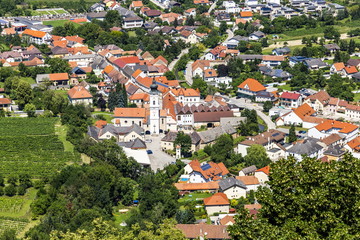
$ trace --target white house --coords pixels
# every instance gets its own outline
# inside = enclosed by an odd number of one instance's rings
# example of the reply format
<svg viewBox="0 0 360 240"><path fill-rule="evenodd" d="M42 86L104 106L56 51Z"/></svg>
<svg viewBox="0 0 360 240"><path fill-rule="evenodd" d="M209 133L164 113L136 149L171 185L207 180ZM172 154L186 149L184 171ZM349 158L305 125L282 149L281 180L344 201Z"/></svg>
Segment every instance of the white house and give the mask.
<svg viewBox="0 0 360 240"><path fill-rule="evenodd" d="M295 144L286 151L286 158L290 157L290 156L294 157L297 161L302 161L303 157L305 156L318 159L323 157L324 155L324 151L326 147L326 145L317 139L311 138L304 139L306 140L296 142Z"/></svg>
<svg viewBox="0 0 360 240"><path fill-rule="evenodd" d="M142 27L144 23L143 19L137 16L132 16L134 17L128 17L123 19L123 23L122 27L125 29L134 28L138 28Z"/></svg>
<svg viewBox="0 0 360 240"><path fill-rule="evenodd" d="M280 96L280 106L282 106L286 108L298 108L302 103L302 99L301 94L290 92L283 92Z"/></svg>
<svg viewBox="0 0 360 240"><path fill-rule="evenodd" d="M206 162L200 163L197 159L192 161L184 167L184 174L190 175L189 176L189 183L203 183L211 181L214 181L222 179L222 177L227 175L229 172L223 163Z"/></svg>
<svg viewBox="0 0 360 240"><path fill-rule="evenodd" d="M77 85L78 86L75 86L68 91L68 98L71 104L77 104L92 105L93 101L93 97L90 93L85 87Z"/></svg>
<svg viewBox="0 0 360 240"><path fill-rule="evenodd" d="M223 3L223 7L224 7L226 12L229 13L236 13L240 12L240 7L233 1L224 1Z"/></svg>
<svg viewBox="0 0 360 240"><path fill-rule="evenodd" d="M262 168L255 171L254 175L259 181L261 185L265 184L268 180L269 182L270 167L268 166L266 166Z"/></svg>
<svg viewBox="0 0 360 240"><path fill-rule="evenodd" d="M246 185L246 188L247 192L252 191L250 190L257 191L257 189L260 185L260 183L258 179L254 176L236 176L236 179L241 181L242 182Z"/></svg>
<svg viewBox="0 0 360 240"><path fill-rule="evenodd" d="M359 130L358 126L350 123L337 121L335 120L327 120L323 122L312 128L308 130L308 136L313 138L322 139L331 135L332 134L340 134L344 136L345 137L344 142L348 142L355 138L358 134Z"/></svg>
<svg viewBox="0 0 360 240"><path fill-rule="evenodd" d="M219 182L219 191L225 193L228 199L237 199L241 197L247 198L246 197L246 185L242 182L239 180L232 177L224 179L220 181Z"/></svg>
<svg viewBox="0 0 360 240"><path fill-rule="evenodd" d="M225 193L217 193L212 196L204 199L203 202L204 200L205 209L208 215L212 215L215 213L229 213L230 202Z"/></svg>
<svg viewBox="0 0 360 240"><path fill-rule="evenodd" d="M29 29L24 29L26 30L22 33L22 37L27 41L30 43L34 43L39 45L43 44L47 44L47 43L52 37L49 33L40 31L37 31Z"/></svg>

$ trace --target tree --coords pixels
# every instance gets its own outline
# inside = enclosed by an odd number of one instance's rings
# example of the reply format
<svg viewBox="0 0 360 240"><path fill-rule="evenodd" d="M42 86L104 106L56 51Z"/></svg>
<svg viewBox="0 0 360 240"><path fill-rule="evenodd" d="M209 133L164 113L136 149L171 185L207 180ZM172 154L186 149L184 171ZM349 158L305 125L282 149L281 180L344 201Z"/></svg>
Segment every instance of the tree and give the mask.
<svg viewBox="0 0 360 240"><path fill-rule="evenodd" d="M295 129L295 125L293 123L290 128L289 133L288 139L289 143L293 143L294 142L297 140L297 137Z"/></svg>
<svg viewBox="0 0 360 240"><path fill-rule="evenodd" d="M30 117L35 117L35 114L36 108L34 104L29 103L25 105L24 110L27 114L29 118Z"/></svg>
<svg viewBox="0 0 360 240"><path fill-rule="evenodd" d="M57 58L49 58L45 60L46 64L49 64L50 69L51 73L66 73L70 72L71 69L69 63L65 59Z"/></svg>
<svg viewBox="0 0 360 240"><path fill-rule="evenodd" d="M221 35L225 34L228 27L226 22L224 21L223 20L220 24L219 31Z"/></svg>
<svg viewBox="0 0 360 240"><path fill-rule="evenodd" d="M324 28L324 38L327 39L339 39L340 37L340 33L333 27L335 26L328 26Z"/></svg>
<svg viewBox="0 0 360 240"><path fill-rule="evenodd" d="M185 209L183 210L178 210L175 216L175 218L179 225L180 224L191 224L195 222L196 221L193 210Z"/></svg>
<svg viewBox="0 0 360 240"><path fill-rule="evenodd" d="M16 99L20 109L23 109L26 104L30 103L33 98L33 95L31 87L29 83L21 80L17 86L15 90Z"/></svg>
<svg viewBox="0 0 360 240"><path fill-rule="evenodd" d="M4 188L5 195L10 197L15 195L17 191L15 186L11 184L7 186Z"/></svg>
<svg viewBox="0 0 360 240"><path fill-rule="evenodd" d="M233 140L230 134L222 134L217 140L216 138L216 142L212 145L211 160L217 163L222 161L230 157L233 152Z"/></svg>
<svg viewBox="0 0 360 240"><path fill-rule="evenodd" d="M208 86L206 82L201 78L197 76L196 75L193 79L193 85L192 83L191 88L195 89L199 89L200 93L202 96L206 96L208 93L207 88L208 90Z"/></svg>
<svg viewBox="0 0 360 240"><path fill-rule="evenodd" d="M190 59L194 61L198 59L200 56L200 55L202 52L198 47L194 45L195 46L193 46L189 49L189 53L188 54Z"/></svg>
<svg viewBox="0 0 360 240"><path fill-rule="evenodd" d="M270 164L271 161L270 160L266 152L266 149L261 145L254 144L247 148L247 154L245 157L245 162L246 166L249 166L254 165L258 168L261 168L266 166Z"/></svg>
<svg viewBox="0 0 360 240"><path fill-rule="evenodd" d="M6 228L8 229L4 229L4 230L0 235L0 239L5 240L17 240L18 238L16 236L16 231L13 229L12 229Z"/></svg>
<svg viewBox="0 0 360 240"><path fill-rule="evenodd" d="M183 154L187 154L191 149L191 137L187 134L181 131L180 130L177 134L176 138L174 142L174 147L175 149L178 144L181 148L181 153Z"/></svg>
<svg viewBox="0 0 360 240"><path fill-rule="evenodd" d="M174 72L172 71L168 71L164 73L164 76L167 77L168 80L176 80L176 76Z"/></svg>
<svg viewBox="0 0 360 240"><path fill-rule="evenodd" d="M263 105L263 111L265 112L269 112L269 111L273 106L273 102L269 101L266 101Z"/></svg>
<svg viewBox="0 0 360 240"><path fill-rule="evenodd" d="M293 158L279 160L271 166L271 177L268 182L269 188L260 188L256 193L257 200L263 207L255 220L245 209L239 214L234 225L228 228L232 239L262 239L266 240L275 239L358 239L360 235L358 222L359 213L356 209L360 187L351 183L360 179L360 161L347 153L341 161L334 161L330 163L323 163L317 159L306 157L300 162Z"/></svg>

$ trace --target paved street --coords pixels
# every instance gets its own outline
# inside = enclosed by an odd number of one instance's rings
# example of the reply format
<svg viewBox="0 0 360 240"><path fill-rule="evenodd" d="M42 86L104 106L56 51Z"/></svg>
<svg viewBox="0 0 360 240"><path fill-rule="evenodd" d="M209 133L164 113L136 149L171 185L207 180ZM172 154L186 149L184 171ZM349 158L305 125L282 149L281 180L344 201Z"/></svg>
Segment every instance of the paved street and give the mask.
<svg viewBox="0 0 360 240"><path fill-rule="evenodd" d="M236 105L245 107L245 108L249 109L253 110L252 109L256 110L257 113L260 118L262 118L268 127L268 129L276 129L276 126L274 122L272 122L271 118L267 115L262 112L264 110L258 104L252 103L249 99L241 98L237 99L235 98L231 98L230 101L230 103L236 104Z"/></svg>
<svg viewBox="0 0 360 240"><path fill-rule="evenodd" d="M159 136L154 136L146 135L145 139L150 139L153 141L150 143L146 143L147 147L147 149L152 151L153 153L154 154L149 154L151 164L151 168L154 172L158 169L162 169L167 165L173 163L171 162L175 162L175 158L174 158L167 154L162 151L161 152L160 143L161 140L164 136L164 134L160 134Z"/></svg>
<svg viewBox="0 0 360 240"><path fill-rule="evenodd" d="M168 66L169 70L170 70L172 71L174 67L180 58L185 54L187 54L189 49L187 48L185 49L183 49L177 58L172 61Z"/></svg>
<svg viewBox="0 0 360 240"><path fill-rule="evenodd" d="M217 1L214 1L214 2L211 6L208 11L208 13L212 13L211 12L216 6Z"/></svg>
<svg viewBox="0 0 360 240"><path fill-rule="evenodd" d="M192 75L192 64L194 63L193 61L189 61L187 64L185 74L185 79L187 83L191 86L193 82Z"/></svg>
<svg viewBox="0 0 360 240"><path fill-rule="evenodd" d="M159 2L154 0L150 0L152 3L163 9L166 9L166 6Z"/></svg>

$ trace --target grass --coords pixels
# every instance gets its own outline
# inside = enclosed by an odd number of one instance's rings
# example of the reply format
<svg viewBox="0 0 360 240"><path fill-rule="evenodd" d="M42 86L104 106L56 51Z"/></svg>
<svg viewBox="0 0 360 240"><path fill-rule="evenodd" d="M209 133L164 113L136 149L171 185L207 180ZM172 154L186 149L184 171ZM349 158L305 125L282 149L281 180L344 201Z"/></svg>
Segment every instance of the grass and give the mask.
<svg viewBox="0 0 360 240"><path fill-rule="evenodd" d="M355 93L354 96L354 101L356 102L360 101L360 93Z"/></svg>
<svg viewBox="0 0 360 240"><path fill-rule="evenodd" d="M65 90L56 90L56 92L60 93L63 97L67 99L68 97L67 92L69 91Z"/></svg>
<svg viewBox="0 0 360 240"><path fill-rule="evenodd" d="M178 201L181 203L182 202L194 201L198 201L211 196L213 195L210 193L204 193L200 192L202 193L193 193L185 195L184 197L179 199Z"/></svg>
<svg viewBox="0 0 360 240"><path fill-rule="evenodd" d="M28 82L30 84L35 84L36 83L35 79L34 79L30 77L22 77L21 80Z"/></svg>
<svg viewBox="0 0 360 240"><path fill-rule="evenodd" d="M298 131L308 131L309 129L301 127L295 126L295 130ZM283 125L285 126L279 126L279 128L290 129L291 127L292 126L287 126Z"/></svg>
<svg viewBox="0 0 360 240"><path fill-rule="evenodd" d="M44 21L43 24L46 25L50 25L54 27L61 26L65 26L63 25L67 22L70 22L69 20L54 20L50 21ZM77 26L79 25L77 24L72 22L70 23L72 23Z"/></svg>
<svg viewBox="0 0 360 240"><path fill-rule="evenodd" d="M129 31L128 33L129 37L136 37L137 36L135 31Z"/></svg>
<svg viewBox="0 0 360 240"><path fill-rule="evenodd" d="M190 88L190 85L186 82L181 82L180 85L181 87L186 88Z"/></svg>
<svg viewBox="0 0 360 240"><path fill-rule="evenodd" d="M23 218L27 218L31 215L29 215L30 211L30 206L32 202L35 198L36 196L37 190L33 188L30 188L24 196L12 196L14 197L2 196L0 198L0 217L4 217Z"/></svg>
<svg viewBox="0 0 360 240"><path fill-rule="evenodd" d="M287 91L291 91L292 87L291 89L290 84L286 84L286 85L277 86L278 89L281 89Z"/></svg>
<svg viewBox="0 0 360 240"><path fill-rule="evenodd" d="M115 226L119 227L121 223L125 221L131 217L131 209L134 209L138 207L122 207L118 206L120 207L115 207L114 210L113 215L115 219ZM125 213L119 213L119 209L129 209L129 211Z"/></svg>
<svg viewBox="0 0 360 240"><path fill-rule="evenodd" d="M257 116L258 125L259 124L263 126L264 126L264 131L267 131L268 126L267 125L263 119L261 117Z"/></svg>
<svg viewBox="0 0 360 240"><path fill-rule="evenodd" d="M67 127L63 125L60 124L60 120L56 125L55 123L55 132L58 136L61 142L63 143L64 147L64 151L67 152L74 152L74 145L70 142L66 140Z"/></svg>
<svg viewBox="0 0 360 240"><path fill-rule="evenodd" d="M113 118L113 113L107 112L95 111L94 110L93 115L102 115L108 123L112 123L112 121L111 121ZM94 124L97 120L98 119L94 119Z"/></svg>

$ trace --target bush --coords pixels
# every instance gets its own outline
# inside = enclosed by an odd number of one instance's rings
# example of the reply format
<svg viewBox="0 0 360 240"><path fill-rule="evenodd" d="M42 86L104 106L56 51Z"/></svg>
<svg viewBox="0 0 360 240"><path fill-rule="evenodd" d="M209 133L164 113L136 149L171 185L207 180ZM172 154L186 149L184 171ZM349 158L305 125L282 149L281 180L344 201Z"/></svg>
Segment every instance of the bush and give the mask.
<svg viewBox="0 0 360 240"><path fill-rule="evenodd" d="M7 186L4 188L4 191L6 196L10 196L10 197L15 195L17 191L16 192L16 187L13 185L11 184Z"/></svg>
<svg viewBox="0 0 360 240"><path fill-rule="evenodd" d="M18 188L17 186L17 194L21 196L25 195L26 193L26 186L22 185L21 184Z"/></svg>
<svg viewBox="0 0 360 240"><path fill-rule="evenodd" d="M3 196L4 194L4 188L2 187L0 187L0 196Z"/></svg>
<svg viewBox="0 0 360 240"><path fill-rule="evenodd" d="M43 180L35 180L33 185L35 189L37 189L41 188L45 186L45 184Z"/></svg>

